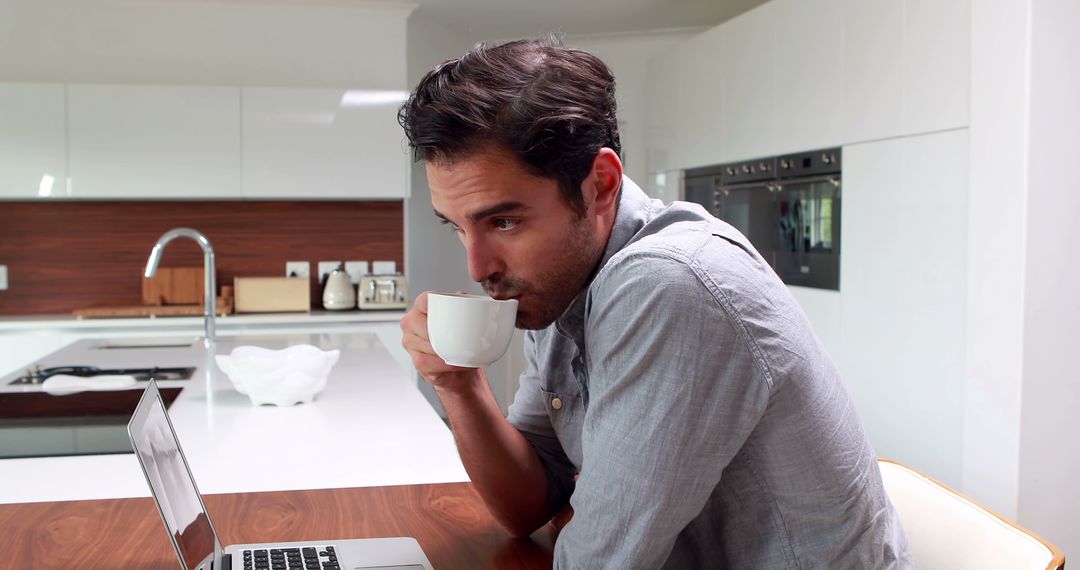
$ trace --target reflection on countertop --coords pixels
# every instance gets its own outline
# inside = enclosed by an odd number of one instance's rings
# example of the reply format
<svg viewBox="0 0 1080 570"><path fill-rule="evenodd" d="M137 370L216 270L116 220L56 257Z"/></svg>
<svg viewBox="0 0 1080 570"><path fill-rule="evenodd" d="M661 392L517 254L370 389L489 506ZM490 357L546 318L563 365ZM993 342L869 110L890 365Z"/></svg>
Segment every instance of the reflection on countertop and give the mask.
<svg viewBox="0 0 1080 570"><path fill-rule="evenodd" d="M210 351L197 342L185 348L159 348L95 349L101 339L83 339L41 360L45 366L63 362L94 366L193 365L198 369L191 380L162 382L164 388L174 383L184 388L170 407L170 415L203 493L243 492L467 481L450 432L418 390L413 372L399 353L400 333L395 324L385 324L357 333L222 336ZM132 454L0 459L0 480L17 483L0 485L0 503L147 496L148 490ZM296 344L310 344L327 350L341 349L341 358L330 374L326 389L310 404L286 407L253 406L212 363L214 354L228 354L235 346L253 345L276 349ZM30 386L3 386L6 390L34 388Z"/></svg>
<svg viewBox="0 0 1080 570"><path fill-rule="evenodd" d="M0 332L40 329L126 328L137 327L158 328L201 327L203 321L202 317L160 317L81 319L69 314L46 314L44 315L0 315ZM397 322L403 317L405 311L395 310L390 311L378 310L362 311L358 310L342 311L313 310L309 312L287 313L256 313L219 316L216 325L221 328L258 325L332 323Z"/></svg>

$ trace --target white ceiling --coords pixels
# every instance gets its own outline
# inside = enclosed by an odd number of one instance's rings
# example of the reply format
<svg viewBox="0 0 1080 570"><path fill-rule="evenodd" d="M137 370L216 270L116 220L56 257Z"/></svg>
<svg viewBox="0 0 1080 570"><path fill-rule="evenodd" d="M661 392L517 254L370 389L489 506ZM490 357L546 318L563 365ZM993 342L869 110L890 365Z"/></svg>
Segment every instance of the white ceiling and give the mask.
<svg viewBox="0 0 1080 570"><path fill-rule="evenodd" d="M663 29L712 27L764 3L767 0L400 0L405 3L418 5L413 15L438 22L475 40L489 40L534 36L549 32L557 32L572 36L607 34Z"/></svg>

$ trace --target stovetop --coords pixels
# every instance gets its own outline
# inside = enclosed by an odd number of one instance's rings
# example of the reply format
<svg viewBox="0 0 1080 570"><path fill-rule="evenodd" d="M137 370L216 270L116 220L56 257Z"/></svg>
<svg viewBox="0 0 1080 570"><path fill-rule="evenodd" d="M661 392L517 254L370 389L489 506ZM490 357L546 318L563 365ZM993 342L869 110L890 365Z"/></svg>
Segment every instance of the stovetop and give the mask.
<svg viewBox="0 0 1080 570"><path fill-rule="evenodd" d="M38 367L28 370L27 373L11 381L8 385L28 385L41 384L49 377L60 374L84 377L90 377L104 375L131 375L136 381L165 380L189 380L195 372L195 367L164 367L104 369L92 366L59 366L42 369Z"/></svg>

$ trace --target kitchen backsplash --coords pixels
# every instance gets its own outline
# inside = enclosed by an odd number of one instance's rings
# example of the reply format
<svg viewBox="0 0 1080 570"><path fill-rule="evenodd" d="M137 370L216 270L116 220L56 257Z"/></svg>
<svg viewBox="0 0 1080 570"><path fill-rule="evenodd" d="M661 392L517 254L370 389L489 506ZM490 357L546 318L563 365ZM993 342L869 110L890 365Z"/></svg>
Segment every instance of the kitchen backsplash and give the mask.
<svg viewBox="0 0 1080 570"><path fill-rule="evenodd" d="M0 293L0 315L56 314L93 306L140 304L141 276L151 248L162 233L174 227L191 227L205 234L215 248L218 285L231 285L235 276L284 276L285 261L310 261L313 302L318 298L317 262L335 260L394 260L399 268L403 267L403 207L401 201L149 201L4 202L0 202L0 263L8 267L9 289ZM161 266L202 266L202 252L192 240L175 240L165 251Z"/></svg>

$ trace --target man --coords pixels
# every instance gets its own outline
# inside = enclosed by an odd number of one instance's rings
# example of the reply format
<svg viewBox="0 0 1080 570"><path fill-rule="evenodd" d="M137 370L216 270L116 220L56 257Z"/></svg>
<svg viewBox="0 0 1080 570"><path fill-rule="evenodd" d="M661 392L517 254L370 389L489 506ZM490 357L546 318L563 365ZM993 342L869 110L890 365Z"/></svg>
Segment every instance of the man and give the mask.
<svg viewBox="0 0 1080 570"><path fill-rule="evenodd" d="M525 329L528 367L507 418L502 416L481 369L451 367L434 354L426 335L427 296L421 295L402 322L403 342L420 374L434 386L448 414L466 470L494 516L515 536L526 536L570 505L574 513L556 541L555 563L558 568L910 568L904 533L883 489L875 458L833 364L787 289L743 235L695 205L652 201L622 173L612 75L599 58L549 41L518 41L492 47L480 46L426 74L398 115L417 159L425 161L435 214L457 234L467 250L469 274L494 298L519 300L518 327Z"/></svg>

